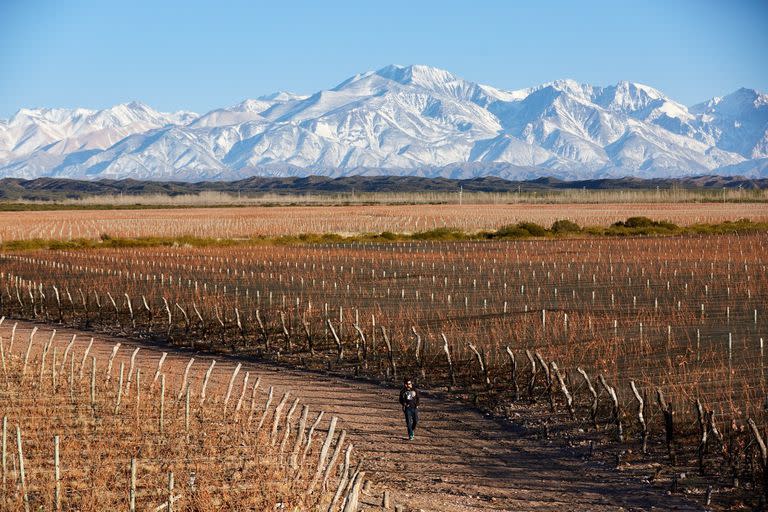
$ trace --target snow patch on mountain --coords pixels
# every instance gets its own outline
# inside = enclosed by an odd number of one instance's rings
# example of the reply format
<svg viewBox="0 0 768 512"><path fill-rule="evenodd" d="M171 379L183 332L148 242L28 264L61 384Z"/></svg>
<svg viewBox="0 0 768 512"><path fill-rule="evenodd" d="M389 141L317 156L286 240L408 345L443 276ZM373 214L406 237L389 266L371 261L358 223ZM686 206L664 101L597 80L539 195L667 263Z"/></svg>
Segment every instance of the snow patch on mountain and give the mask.
<svg viewBox="0 0 768 512"><path fill-rule="evenodd" d="M655 177L709 173L766 175L768 156L768 95L747 88L688 108L647 85L625 81L610 86L596 86L563 79L520 90L506 90L465 80L447 71L423 65L392 65L352 76L332 88L307 95L280 91L199 115L188 112L162 113L135 101L102 110L76 109L21 109L9 120L0 120L0 176L98 178L132 178L174 180L235 179L251 175L366 174L408 174L426 176L465 177L488 175L519 179L550 175L566 179L626 176Z"/></svg>

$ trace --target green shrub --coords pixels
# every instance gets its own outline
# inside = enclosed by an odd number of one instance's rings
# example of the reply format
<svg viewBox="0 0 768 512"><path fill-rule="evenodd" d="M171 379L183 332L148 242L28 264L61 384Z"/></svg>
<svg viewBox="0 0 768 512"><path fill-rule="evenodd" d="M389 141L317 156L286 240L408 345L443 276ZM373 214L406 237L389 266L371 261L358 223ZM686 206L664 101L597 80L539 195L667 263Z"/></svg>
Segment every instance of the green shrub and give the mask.
<svg viewBox="0 0 768 512"><path fill-rule="evenodd" d="M576 223L572 221L565 219L561 219L563 220L558 220L553 223L550 230L552 233L559 234L577 233L581 232L581 227Z"/></svg>
<svg viewBox="0 0 768 512"><path fill-rule="evenodd" d="M525 230L529 232L531 236L540 237L547 236L548 232L547 229L542 226L532 222L522 222L517 224L518 227Z"/></svg>
<svg viewBox="0 0 768 512"><path fill-rule="evenodd" d="M522 228L517 225L507 225L499 228L490 238L525 238L531 236L530 232Z"/></svg>

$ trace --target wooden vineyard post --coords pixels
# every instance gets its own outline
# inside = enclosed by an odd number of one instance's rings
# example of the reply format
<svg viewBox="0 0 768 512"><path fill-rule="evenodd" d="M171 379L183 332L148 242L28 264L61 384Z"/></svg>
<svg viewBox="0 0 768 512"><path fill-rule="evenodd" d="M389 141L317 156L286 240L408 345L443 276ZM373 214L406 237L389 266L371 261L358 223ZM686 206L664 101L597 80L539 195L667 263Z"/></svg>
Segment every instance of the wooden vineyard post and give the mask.
<svg viewBox="0 0 768 512"><path fill-rule="evenodd" d="M185 399L185 431L187 442L189 442L190 428L190 387L188 384L186 388Z"/></svg>
<svg viewBox="0 0 768 512"><path fill-rule="evenodd" d="M205 374L204 381L202 386L201 391L200 403L203 404L206 398L206 391L208 383L216 362L216 361L212 359L211 364Z"/></svg>
<svg viewBox="0 0 768 512"><path fill-rule="evenodd" d="M120 365L119 378L118 391L115 405L114 410L114 414L117 415L119 411L120 406L122 397L123 384L124 374L124 362L121 361Z"/></svg>
<svg viewBox="0 0 768 512"><path fill-rule="evenodd" d="M553 382L549 367L544 360L540 353L536 350L535 356L544 372L547 389L547 395L551 410L554 411L553 390L552 391Z"/></svg>
<svg viewBox="0 0 768 512"><path fill-rule="evenodd" d="M174 488L174 474L171 470L168 475L168 493L166 510L169 512L173 512L173 508L174 498L173 494Z"/></svg>
<svg viewBox="0 0 768 512"><path fill-rule="evenodd" d="M87 361L87 358L92 347L94 341L94 337L91 337L88 345L83 355L79 371L79 379L81 383L84 375L84 367Z"/></svg>
<svg viewBox="0 0 768 512"><path fill-rule="evenodd" d="M635 397L638 402L638 408L637 417L642 429L642 453L647 454L647 449L648 431L646 421L644 415L645 402L643 397L636 386L634 380L630 380L630 385Z"/></svg>
<svg viewBox="0 0 768 512"><path fill-rule="evenodd" d="M592 404L590 408L590 412L591 418L593 425L596 429L598 428L597 419L597 412L599 403L598 400L598 395L586 371L579 367L577 370L583 377L591 394L593 399Z"/></svg>
<svg viewBox="0 0 768 512"><path fill-rule="evenodd" d="M356 473L351 486L349 494L347 496L344 503L343 512L358 512L360 491L366 472L360 471Z"/></svg>
<svg viewBox="0 0 768 512"><path fill-rule="evenodd" d="M92 412L95 416L95 411L96 405L95 401L96 397L96 357L92 357L92 367L90 383L90 399Z"/></svg>
<svg viewBox="0 0 768 512"><path fill-rule="evenodd" d="M283 311L280 311L281 329L286 341L286 345L288 353L292 353L293 349L292 344L290 333L287 327L285 319L285 315Z"/></svg>
<svg viewBox="0 0 768 512"><path fill-rule="evenodd" d="M561 374L557 365L554 361L550 361L551 371L556 377L560 386L560 388L566 400L566 403L571 419L576 419L572 396L567 388L565 381Z"/></svg>
<svg viewBox="0 0 768 512"><path fill-rule="evenodd" d="M676 455L674 447L674 429L672 404L666 402L664 395L660 388L657 388L657 400L664 417L665 427L665 434L668 453L670 460L673 465L676 464Z"/></svg>
<svg viewBox="0 0 768 512"><path fill-rule="evenodd" d="M268 333L261 318L258 308L255 312L255 316L257 321L264 346L265 351L269 351L270 347L269 342Z"/></svg>
<svg viewBox="0 0 768 512"><path fill-rule="evenodd" d="M140 421L141 399L141 370L137 368L136 373L136 415L137 425Z"/></svg>
<svg viewBox="0 0 768 512"><path fill-rule="evenodd" d="M621 420L621 411L617 395L615 389L607 383L603 375L601 374L597 377L600 383L609 395L612 402L612 413L613 419L616 425L617 433L617 438L619 442L624 442L623 427Z"/></svg>
<svg viewBox="0 0 768 512"><path fill-rule="evenodd" d="M159 430L160 434L164 434L164 412L165 390L165 376L163 373L160 380L161 382L160 388L159 403Z"/></svg>
<svg viewBox="0 0 768 512"><path fill-rule="evenodd" d="M153 390L162 372L163 364L167 356L167 352L163 352L158 362L158 365L151 385L149 390Z"/></svg>
<svg viewBox="0 0 768 512"><path fill-rule="evenodd" d="M26 478L22 445L22 439L20 427L16 426L17 449L19 462L19 475L22 493L25 512L30 512L30 506L26 483Z"/></svg>
<svg viewBox="0 0 768 512"><path fill-rule="evenodd" d="M452 388L456 386L456 381L450 351L449 344L446 335L443 333L440 334L444 342L443 349L446 355L449 371L449 376Z"/></svg>
<svg viewBox="0 0 768 512"><path fill-rule="evenodd" d="M700 399L697 398L695 405L697 416L697 421L699 426L700 438L698 449L698 458L700 474L704 475L704 458L707 450L708 442L708 436L709 430L706 419L706 414Z"/></svg>
<svg viewBox="0 0 768 512"><path fill-rule="evenodd" d="M61 510L61 484L59 448L60 448L60 439L58 435L54 437L54 477L55 481L54 494L54 510L58 512Z"/></svg>
<svg viewBox="0 0 768 512"><path fill-rule="evenodd" d="M234 418L237 423L239 420L239 415L247 389L249 378L249 372L246 371L244 376L240 394L237 401L235 409L235 416Z"/></svg>
<svg viewBox="0 0 768 512"><path fill-rule="evenodd" d="M468 343L469 348L475 355L477 359L481 372L483 375L486 388L491 388L491 383L487 368L486 363L478 350L474 344Z"/></svg>
<svg viewBox="0 0 768 512"><path fill-rule="evenodd" d="M144 307L144 308L147 312L148 317L147 326L148 332L151 333L152 331L152 325L153 315L152 311L147 302L146 298L143 294L142 297L142 303Z"/></svg>
<svg viewBox="0 0 768 512"><path fill-rule="evenodd" d="M263 426L268 414L270 405L273 400L274 394L274 387L271 385L268 391L268 395L261 417L256 429L259 432Z"/></svg>
<svg viewBox="0 0 768 512"><path fill-rule="evenodd" d="M512 385L513 395L513 401L517 401L519 397L519 388L516 377L517 371L517 362L513 352L508 345L505 349L510 359L511 369L511 374L510 376Z"/></svg>
<svg viewBox="0 0 768 512"><path fill-rule="evenodd" d="M245 345L246 339L245 330L243 326L238 308L236 308L238 307L234 308L236 318L236 322L241 338L242 341Z"/></svg>
<svg viewBox="0 0 768 512"><path fill-rule="evenodd" d="M337 360L340 364L343 360L344 356L344 350L343 345L336 331L331 322L330 318L326 318L326 323L332 335L334 340L337 347Z"/></svg>
<svg viewBox="0 0 768 512"><path fill-rule="evenodd" d="M1 447L2 451L1 455L2 461L2 485L4 490L7 479L7 416L3 416L2 423L2 445Z"/></svg>
<svg viewBox="0 0 768 512"><path fill-rule="evenodd" d="M132 457L130 463L130 477L129 500L129 512L136 512L136 491L137 469L137 462L135 457Z"/></svg>
<svg viewBox="0 0 768 512"><path fill-rule="evenodd" d="M312 443L313 435L315 430L320 423L324 415L324 411L319 411L318 415L308 431L306 443L304 449L302 453L301 459L298 464L299 468L303 465L306 458L310 450Z"/></svg>
<svg viewBox="0 0 768 512"><path fill-rule="evenodd" d="M285 422L285 426L282 439L280 444L279 453L279 460L282 465L285 457L283 457L288 440L290 436L291 428L291 423L293 415L297 408L299 404L299 398L296 398L293 403L287 414Z"/></svg>
<svg viewBox="0 0 768 512"><path fill-rule="evenodd" d="M290 391L286 391L278 404L275 409L272 428L270 432L270 442L271 446L275 446L277 441L277 432L279 427L280 417L283 409L290 395Z"/></svg>
<svg viewBox="0 0 768 512"><path fill-rule="evenodd" d="M108 360L108 364L105 377L105 380L108 384L111 380L111 376L114 359L122 343L118 343L114 345L114 346Z"/></svg>
<svg viewBox="0 0 768 512"><path fill-rule="evenodd" d="M21 382L23 383L31 352L34 336L38 329L36 326L30 331L29 341L27 349L25 353L24 361L22 369Z"/></svg>
<svg viewBox="0 0 768 512"><path fill-rule="evenodd" d="M334 451L324 472L322 484L322 488L325 489L329 478L343 447L346 436L346 430L342 430L338 438L335 446Z"/></svg>
<svg viewBox="0 0 768 512"><path fill-rule="evenodd" d="M338 419L336 416L332 417L328 431L320 453L318 462L315 473L308 489L308 494L311 494L315 487L324 469L330 447L333 440Z"/></svg>
<svg viewBox="0 0 768 512"><path fill-rule="evenodd" d="M368 365L368 356L367 341L364 332L358 324L353 324L353 328L355 329L358 334L360 341L361 351L358 351L359 357L359 362L363 362L362 363L363 368L367 369Z"/></svg>
<svg viewBox="0 0 768 512"><path fill-rule="evenodd" d="M307 340L308 349L310 356L314 356L314 350L313 339L309 323L303 315L301 320Z"/></svg>
<svg viewBox="0 0 768 512"><path fill-rule="evenodd" d="M392 346L384 325L380 327L385 344L387 348L391 374L393 379L397 379L397 371Z"/></svg>
<svg viewBox="0 0 768 512"><path fill-rule="evenodd" d="M133 372L135 368L135 363L136 357L141 347L136 347L131 356L130 360L129 371L128 371L126 388L125 392L127 398L128 395L129 397L132 380Z"/></svg>
<svg viewBox="0 0 768 512"><path fill-rule="evenodd" d="M418 333L415 326L412 326L411 329L416 339L415 355L417 363L420 373L422 379L426 378L423 356L422 351L422 341L421 337Z"/></svg>
<svg viewBox="0 0 768 512"><path fill-rule="evenodd" d="M304 438L309 411L309 407L305 404L302 409L302 412L299 423L296 437L293 449L290 458L290 465L291 469L296 470L298 467L298 456L300 448L304 440Z"/></svg>
<svg viewBox="0 0 768 512"><path fill-rule="evenodd" d="M763 473L763 487L764 495L763 500L768 502L768 449L762 434L760 430L752 418L748 418L748 424L752 432L760 451L760 460Z"/></svg>
<svg viewBox="0 0 768 512"><path fill-rule="evenodd" d="M166 298L164 297L163 296L163 301L164 305L167 315L167 328L166 335L170 338L173 323L172 318L172 313Z"/></svg>
<svg viewBox="0 0 768 512"><path fill-rule="evenodd" d="M529 350L525 351L526 356L529 361L531 369L531 374L528 386L528 394L530 399L532 403L535 403L535 398L534 393L535 387L535 383L537 372L537 367L536 362L533 356Z"/></svg>
<svg viewBox="0 0 768 512"><path fill-rule="evenodd" d="M349 480L349 470L351 455L354 446L350 443L347 447L344 458L344 464L336 491L332 500L326 512L335 512L337 504Z"/></svg>
<svg viewBox="0 0 768 512"><path fill-rule="evenodd" d="M227 408L231 395L235 380L243 364L238 363L231 376L228 385L227 390L224 401L223 408L224 414L226 415Z"/></svg>

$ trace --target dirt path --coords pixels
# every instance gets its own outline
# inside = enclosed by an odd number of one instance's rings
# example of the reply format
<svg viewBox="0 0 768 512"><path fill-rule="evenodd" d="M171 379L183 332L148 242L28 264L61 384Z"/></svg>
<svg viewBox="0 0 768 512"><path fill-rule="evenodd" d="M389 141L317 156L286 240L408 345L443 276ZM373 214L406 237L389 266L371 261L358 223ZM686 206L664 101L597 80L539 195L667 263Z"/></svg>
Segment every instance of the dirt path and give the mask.
<svg viewBox="0 0 768 512"><path fill-rule="evenodd" d="M615 471L583 460L580 453L561 444L536 441L520 435L519 428L489 419L459 402L424 393L420 410L421 422L415 441L407 442L401 410L397 402L397 390L373 384L283 368L267 363L243 361L242 371L261 378L261 390L273 385L277 394L289 390L315 411L322 410L339 417L341 428L345 428L358 456L365 455L367 475L379 485L390 489L394 502L404 504L414 510L449 512L516 510L702 510L682 497L670 497L660 490ZM216 385L226 386L238 359L188 352L90 333L58 328L55 342L60 351L76 333L75 353L81 355L91 336L96 337L91 354L105 361L115 342L122 342L118 359L127 361L135 347L142 347L137 357L141 367L154 370L163 351L169 352L165 365L179 375L191 357L196 358L189 377L193 383L201 380L212 359L217 361L212 379ZM13 352L17 355L26 348L32 324L19 322ZM43 344L50 336L51 326L39 325L35 344ZM13 322L6 321L0 328L0 334L7 344Z"/></svg>

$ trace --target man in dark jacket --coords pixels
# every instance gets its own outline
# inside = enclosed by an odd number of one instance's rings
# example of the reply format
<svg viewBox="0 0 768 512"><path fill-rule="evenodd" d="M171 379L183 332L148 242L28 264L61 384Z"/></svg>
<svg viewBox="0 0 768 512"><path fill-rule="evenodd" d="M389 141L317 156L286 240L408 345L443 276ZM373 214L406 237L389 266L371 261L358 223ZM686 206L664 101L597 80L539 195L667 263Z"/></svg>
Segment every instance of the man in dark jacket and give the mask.
<svg viewBox="0 0 768 512"><path fill-rule="evenodd" d="M399 401L404 411L409 440L413 440L416 427L418 423L418 419L419 393L415 388L411 379L405 379L403 387L400 392Z"/></svg>

